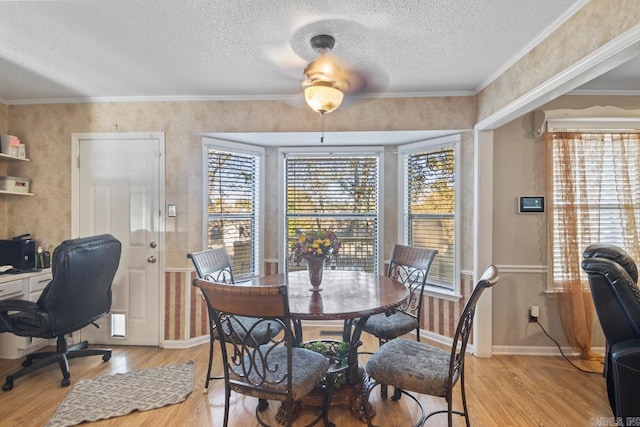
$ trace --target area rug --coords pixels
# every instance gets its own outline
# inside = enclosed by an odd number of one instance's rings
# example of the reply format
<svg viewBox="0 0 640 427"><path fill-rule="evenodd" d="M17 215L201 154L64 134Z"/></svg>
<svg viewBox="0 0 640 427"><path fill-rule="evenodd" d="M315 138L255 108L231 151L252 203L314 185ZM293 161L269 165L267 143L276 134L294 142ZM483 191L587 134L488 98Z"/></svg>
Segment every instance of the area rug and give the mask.
<svg viewBox="0 0 640 427"><path fill-rule="evenodd" d="M194 361L189 361L185 363L166 365L154 368L103 376L95 379L83 379L78 381L62 403L52 418L48 423L46 427L61 427L74 426L83 422L101 420L128 414L134 411L145 411L184 401L194 388Z"/></svg>

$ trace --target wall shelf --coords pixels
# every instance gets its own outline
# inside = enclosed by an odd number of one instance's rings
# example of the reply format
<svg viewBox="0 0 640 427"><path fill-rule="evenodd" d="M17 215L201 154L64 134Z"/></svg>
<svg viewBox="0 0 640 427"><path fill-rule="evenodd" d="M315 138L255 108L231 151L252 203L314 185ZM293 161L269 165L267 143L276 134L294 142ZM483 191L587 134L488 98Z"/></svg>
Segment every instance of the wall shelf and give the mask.
<svg viewBox="0 0 640 427"><path fill-rule="evenodd" d="M30 159L12 156L0 153L0 161L11 161L26 162L30 162ZM35 196L35 194L31 193L23 193L11 191L6 191L0 190L0 195L6 194L7 195L30 196Z"/></svg>
<svg viewBox="0 0 640 427"><path fill-rule="evenodd" d="M27 196L35 196L35 194L31 193L25 193L6 191L0 190L0 195L4 194L8 195Z"/></svg>
<svg viewBox="0 0 640 427"><path fill-rule="evenodd" d="M17 157L4 154L0 153L0 160L15 161L30 162L30 159Z"/></svg>

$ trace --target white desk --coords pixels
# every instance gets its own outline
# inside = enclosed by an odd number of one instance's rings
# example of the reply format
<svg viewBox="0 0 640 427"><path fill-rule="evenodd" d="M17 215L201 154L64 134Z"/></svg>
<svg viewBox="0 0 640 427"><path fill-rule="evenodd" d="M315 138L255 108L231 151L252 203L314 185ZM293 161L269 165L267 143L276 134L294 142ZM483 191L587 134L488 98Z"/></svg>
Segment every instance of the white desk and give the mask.
<svg viewBox="0 0 640 427"><path fill-rule="evenodd" d="M0 300L15 298L16 299L28 299L32 301L37 301L42 291L51 280L52 276L51 269L46 269L36 272L13 274L4 274L0 275ZM35 338L18 336L8 333L0 333L0 358L9 359L18 359L46 345L48 340Z"/></svg>

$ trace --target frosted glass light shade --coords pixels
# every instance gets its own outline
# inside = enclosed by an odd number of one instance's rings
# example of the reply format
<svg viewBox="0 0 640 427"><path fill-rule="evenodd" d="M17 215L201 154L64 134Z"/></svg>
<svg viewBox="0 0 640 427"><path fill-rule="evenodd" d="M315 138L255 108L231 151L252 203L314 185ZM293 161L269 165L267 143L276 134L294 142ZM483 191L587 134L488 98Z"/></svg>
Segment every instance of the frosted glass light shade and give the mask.
<svg viewBox="0 0 640 427"><path fill-rule="evenodd" d="M315 111L321 114L330 113L339 107L343 100L344 96L343 92L330 86L316 84L305 88L305 98L308 105Z"/></svg>

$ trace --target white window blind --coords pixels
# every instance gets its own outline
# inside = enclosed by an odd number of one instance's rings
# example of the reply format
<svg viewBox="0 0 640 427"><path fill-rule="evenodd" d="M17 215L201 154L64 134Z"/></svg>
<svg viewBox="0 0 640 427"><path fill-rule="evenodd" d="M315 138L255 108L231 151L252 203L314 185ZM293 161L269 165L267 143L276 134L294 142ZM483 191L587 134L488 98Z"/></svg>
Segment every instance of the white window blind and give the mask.
<svg viewBox="0 0 640 427"><path fill-rule="evenodd" d="M404 154L404 181L406 185L404 203L404 227L407 244L421 247L437 249L438 253L429 271L428 280L429 285L452 290L456 287L454 278L456 249L456 198L455 149L453 144Z"/></svg>
<svg viewBox="0 0 640 427"><path fill-rule="evenodd" d="M576 133L574 137L563 136L564 144L554 137L551 141L553 170L553 210L553 282L557 285L572 279L571 270L578 269L583 250L590 244L598 242L615 244L635 255L638 245L636 224L640 224L640 154L640 145L637 137L628 139L625 143L612 143L612 134L582 134ZM569 269L565 263L575 260L579 265ZM567 248L576 253L574 257L567 257Z"/></svg>
<svg viewBox="0 0 640 427"><path fill-rule="evenodd" d="M207 193L207 219L208 247L216 247L224 245L232 258L234 275L237 279L258 274L257 267L258 239L259 231L258 226L258 215L260 164L258 156L224 151L212 148L207 148L207 172L208 176Z"/></svg>
<svg viewBox="0 0 640 427"><path fill-rule="evenodd" d="M296 232L315 230L331 230L335 232L342 244L337 260L332 262L332 268L343 269L356 269L366 271L377 271L378 237L378 195L379 161L377 156L360 156L354 155L332 156L315 155L306 157L288 155L285 159L286 217L287 248L296 240ZM291 261L287 261L288 271L306 267L297 266Z"/></svg>

